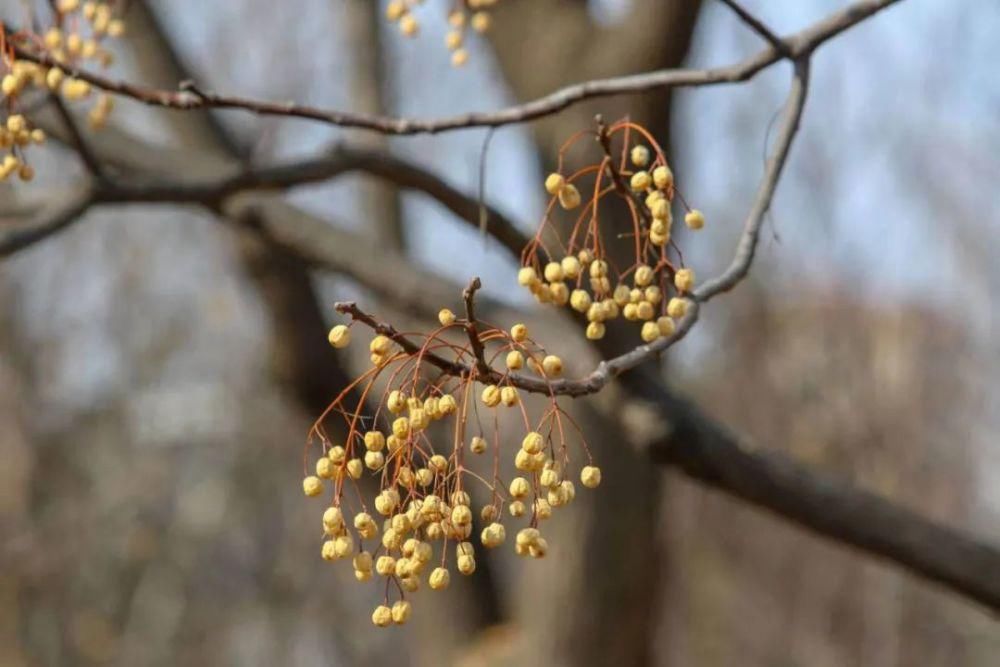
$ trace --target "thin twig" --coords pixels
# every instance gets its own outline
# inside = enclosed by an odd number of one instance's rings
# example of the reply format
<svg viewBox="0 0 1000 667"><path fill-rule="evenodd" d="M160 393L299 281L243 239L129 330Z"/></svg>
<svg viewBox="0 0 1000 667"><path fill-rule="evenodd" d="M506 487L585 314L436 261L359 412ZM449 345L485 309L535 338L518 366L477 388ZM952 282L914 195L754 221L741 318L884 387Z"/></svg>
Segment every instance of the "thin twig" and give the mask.
<svg viewBox="0 0 1000 667"><path fill-rule="evenodd" d="M59 95L50 94L49 99L67 130L69 134L74 148L90 173L98 179L102 179L104 175L103 168L81 132L78 124Z"/></svg>
<svg viewBox="0 0 1000 667"><path fill-rule="evenodd" d="M471 348L476 361L477 372L483 376L491 376L491 369L485 358L485 349L479 334L475 312L475 293L483 286L479 277L474 277L462 293L466 312L466 320L464 327L470 342Z"/></svg>
<svg viewBox="0 0 1000 667"><path fill-rule="evenodd" d="M740 19L774 48L780 52L786 57L792 57L788 47L777 34L772 31L760 20L744 8L735 0L720 0L739 16Z"/></svg>
<svg viewBox="0 0 1000 667"><path fill-rule="evenodd" d="M606 158L606 170L620 196L630 202L642 219L646 230L652 226L652 219L651 214L644 203L625 180L618 168L612 150L607 126L603 121L602 115L598 114L595 118L597 126L596 139L604 151Z"/></svg>
<svg viewBox="0 0 1000 667"><path fill-rule="evenodd" d="M707 301L719 293L730 290L746 277L754 258L765 216L771 205L779 179L800 124L808 92L809 74L809 58L802 58L796 62L794 76L776 143L744 226L743 231L731 264L722 274L701 284L694 292L693 297L699 301Z"/></svg>

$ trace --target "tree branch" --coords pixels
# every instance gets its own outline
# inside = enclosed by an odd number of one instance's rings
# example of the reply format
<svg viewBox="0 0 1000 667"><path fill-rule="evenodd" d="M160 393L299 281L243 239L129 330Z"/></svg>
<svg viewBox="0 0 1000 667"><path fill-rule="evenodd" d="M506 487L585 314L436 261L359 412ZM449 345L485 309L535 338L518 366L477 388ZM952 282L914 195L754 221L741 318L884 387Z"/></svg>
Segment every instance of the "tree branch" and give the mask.
<svg viewBox="0 0 1000 667"><path fill-rule="evenodd" d="M84 215L95 202L94 191L88 188L83 188L68 194L61 203L53 207L55 210L43 212L36 220L20 226L10 231L0 232L0 259L5 259L46 239L67 228Z"/></svg>
<svg viewBox="0 0 1000 667"><path fill-rule="evenodd" d="M207 92L188 82L178 91L158 89L116 80L56 62L52 57L20 42L13 45L18 58L50 66L61 66L71 75L105 91L132 98L148 105L180 110L203 109L238 109L258 114L297 118L397 135L424 134L479 127L494 127L533 120L553 114L584 100L682 86L702 86L745 81L784 57L797 58L809 54L826 41L901 0L859 0L809 27L780 40L783 48L771 46L744 60L728 66L704 69L667 69L644 73L589 81L569 86L529 102L493 112L481 112L436 119L409 119L318 108L288 102L278 103Z"/></svg>
<svg viewBox="0 0 1000 667"><path fill-rule="evenodd" d="M727 269L720 275L703 283L694 291L693 296L697 301L705 302L719 294L730 290L746 277L754 258L764 217L771 205L778 182L800 124L808 91L809 73L809 58L803 58L795 62L795 71L788 98L783 113L784 119L780 127L775 147L768 159L764 174L746 221L732 261Z"/></svg>
<svg viewBox="0 0 1000 667"><path fill-rule="evenodd" d="M929 520L886 499L830 476L813 471L780 453L751 449L737 437L686 400L666 393L656 397L656 409L670 421L670 432L652 443L650 453L655 462L676 467L695 479L778 515L814 533L891 561L915 574L938 583L997 612L1000 606L1000 549L964 532Z"/></svg>

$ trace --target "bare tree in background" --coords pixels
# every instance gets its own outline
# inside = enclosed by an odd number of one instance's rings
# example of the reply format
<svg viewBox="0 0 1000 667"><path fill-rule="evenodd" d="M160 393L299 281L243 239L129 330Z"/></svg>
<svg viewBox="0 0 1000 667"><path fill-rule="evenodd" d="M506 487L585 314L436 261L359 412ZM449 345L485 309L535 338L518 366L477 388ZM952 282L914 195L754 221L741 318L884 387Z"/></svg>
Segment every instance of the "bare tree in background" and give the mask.
<svg viewBox="0 0 1000 667"><path fill-rule="evenodd" d="M778 332L751 338L740 326L727 334L738 371L695 391L705 404L739 406L710 415L666 385L657 359L695 325L703 304L740 285L751 268L761 229L805 108L811 56L823 43L896 2L861 0L791 36L779 37L735 2L725 2L763 42L763 50L732 66L703 70L681 69L702 2L639 0L615 27L597 26L584 1L506 0L495 13L492 46L509 88L522 103L497 111L434 120L386 116L381 26L374 1L346 0L355 70L352 112L211 93L178 54L152 3L131 2L127 15L135 72L128 83L85 69L71 73L96 89L168 110L169 149L111 126L93 135L58 103L37 111L36 121L81 161L80 181L38 198L17 195L11 222L0 228L0 257L24 262L63 232L83 227L95 211L137 204L192 206L221 225L198 227L201 238L217 238L261 308L260 323L268 328L262 388L241 388L236 402L214 406L234 419L234 434L193 436L187 446L226 460L227 480L208 480L196 474L199 458L128 455L130 411L126 400L69 424L33 424L30 406L44 395L45 367L31 355L30 331L0 331L2 387L21 387L0 399L12 478L3 509L12 515L3 613L13 618L9 663L254 661L238 646L270 645L272 662L291 655L305 662L444 664L685 664L694 661L724 664L746 657L739 647L727 654L686 625L686 603L707 603L735 635L765 588L792 595L780 568L763 577L755 565L779 555L792 564L812 562L825 547L766 524L759 542L732 527L734 511L751 525L770 522L742 506L762 508L821 536L880 558L992 610L1000 609L1000 551L944 522L965 512L970 499L955 494L971 474L962 461L923 480L924 471L894 464L926 431L888 410L858 420L868 387L844 381L845 413L809 414L809 391L788 389L824 351L788 352L781 344L788 321L805 321L824 331L830 312L744 314L750 330ZM358 284L377 302L377 313L403 330L426 329L440 306L456 302L462 288L417 266L409 256L397 192L406 188L435 199L473 228L482 223L500 250L516 257L527 240L518 224L388 149L387 137L531 122L541 164L551 169L565 135L593 126L593 116L630 117L666 138L674 87L742 82L785 60L795 71L765 172L729 268L694 291L694 306L676 334L645 347L613 334L592 350L566 318L483 301L477 305L484 321L527 321L541 339L560 339L592 364L556 386L571 413L583 422L605 471L605 484L550 527L555 538L579 546L561 562L543 561L515 580L507 557L490 558L490 568L438 598L424 592L405 656L397 641L369 629L367 604L347 579L313 562L313 530L302 520L294 469L278 479L257 471L287 467L288 449L272 443L294 441L368 360L337 358L326 343L328 312L317 286L318 273ZM759 663L789 654L821 664L903 664L931 654L904 644L946 613L931 604L879 613L901 629L893 657L857 624L832 634L861 652L836 654L837 643L783 647L779 620L731 646L752 646ZM258 164L221 119L225 108L358 130L318 157L293 163ZM347 174L362 174L360 205L367 223L356 231L303 211L284 195L292 187L329 181ZM897 591L866 597L867 581L896 583L821 553L864 600L838 603L835 584L805 589L813 598L774 606L818 636L825 620L809 617L807 610L885 604ZM130 481L169 500L114 514L124 527L96 536L74 534L72 524L104 521L99 503L85 517L58 503L55 490L80 503L92 492L87 482L114 487L106 506L127 505ZM165 373L167 353L185 349L184 333L167 329L139 353L145 374ZM118 558L85 581L72 575L95 537L123 542ZM735 583L733 597L692 592L718 575L684 573L709 558L698 550L713 551ZM662 490L661 465L729 494L741 507L714 497L702 506L691 486ZM858 319L874 345L900 327L846 303L831 311ZM232 497L227 509L205 527L185 518L185 501L201 493L205 504ZM961 341L945 330L942 341L922 342L902 368L962 347ZM929 399L915 406L930 424L948 423L948 404ZM853 351L827 358L836 372L880 358ZM49 53L12 40L18 58L53 66ZM704 521L723 548L700 545L690 524ZM905 498L892 475L921 480L921 495ZM16 297L4 294L4 321L16 321ZM513 381L524 393L547 391L527 377ZM944 328L919 313L908 315L930 332ZM780 365L771 384L759 382L769 363ZM229 587L260 592L260 601L245 600ZM244 609L232 618L211 596ZM783 411L804 412L800 420L776 421ZM565 69L539 62L572 62L570 87ZM169 225L199 225L189 212ZM947 631L948 647L962 642L955 632ZM261 640L259 627L278 636Z"/></svg>

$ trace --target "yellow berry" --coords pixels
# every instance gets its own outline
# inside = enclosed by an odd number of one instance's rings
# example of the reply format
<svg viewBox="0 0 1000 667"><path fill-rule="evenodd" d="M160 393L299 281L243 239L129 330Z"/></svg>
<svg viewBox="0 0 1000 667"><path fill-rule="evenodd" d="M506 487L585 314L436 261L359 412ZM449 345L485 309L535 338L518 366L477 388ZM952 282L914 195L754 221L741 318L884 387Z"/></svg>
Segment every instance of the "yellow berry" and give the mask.
<svg viewBox="0 0 1000 667"><path fill-rule="evenodd" d="M482 402L489 407L496 407L501 402L501 395L499 387L492 384L486 386L483 390L481 397Z"/></svg>
<svg viewBox="0 0 1000 667"><path fill-rule="evenodd" d="M470 508L465 505L458 505L453 508L451 515L451 519L452 523L458 526L463 526L472 522L473 516Z"/></svg>
<svg viewBox="0 0 1000 667"><path fill-rule="evenodd" d="M641 337L643 341L649 343L655 341L660 335L659 329L656 322L647 321L643 323L641 330Z"/></svg>
<svg viewBox="0 0 1000 667"><path fill-rule="evenodd" d="M393 21L399 20L406 12L406 8L403 0L391 0L386 7L386 16L388 20Z"/></svg>
<svg viewBox="0 0 1000 667"><path fill-rule="evenodd" d="M496 548L504 543L506 535L504 525L495 522L486 526L481 533L481 542L488 548Z"/></svg>
<svg viewBox="0 0 1000 667"><path fill-rule="evenodd" d="M517 391L513 386L505 386L500 391L501 403L507 407L511 407L517 404L519 399Z"/></svg>
<svg viewBox="0 0 1000 667"><path fill-rule="evenodd" d="M668 337L674 334L676 328L674 320L667 316L664 316L657 319L656 322L660 335L664 337Z"/></svg>
<svg viewBox="0 0 1000 667"><path fill-rule="evenodd" d="M450 50L458 49L462 44L463 39L461 31L453 30L447 33L445 39L446 47Z"/></svg>
<svg viewBox="0 0 1000 667"><path fill-rule="evenodd" d="M672 172L668 166L663 165L655 168L652 174L653 180L656 187L662 190L665 190L673 186L673 176Z"/></svg>
<svg viewBox="0 0 1000 667"><path fill-rule="evenodd" d="M388 353L391 347L392 341L387 337L383 335L377 335L371 342L369 346L370 353L384 355Z"/></svg>
<svg viewBox="0 0 1000 667"><path fill-rule="evenodd" d="M474 556L466 554L462 554L456 560L456 566L459 572L465 575L469 575L473 574L476 568L476 564Z"/></svg>
<svg viewBox="0 0 1000 667"><path fill-rule="evenodd" d="M569 300L569 290L565 282L557 281L559 282L553 282L549 285L552 302L557 305L562 306L566 304Z"/></svg>
<svg viewBox="0 0 1000 667"><path fill-rule="evenodd" d="M442 416L447 416L457 412L457 400L450 394L446 394L441 396L438 402L438 410Z"/></svg>
<svg viewBox="0 0 1000 667"><path fill-rule="evenodd" d="M681 318L686 314L688 307L688 301L682 298L674 297L669 300L667 307L667 315L673 318Z"/></svg>
<svg viewBox="0 0 1000 667"><path fill-rule="evenodd" d="M316 476L322 479L333 479L335 472L335 464L327 458L324 457L317 460L316 465Z"/></svg>
<svg viewBox="0 0 1000 667"><path fill-rule="evenodd" d="M372 451L365 452L364 458L365 466L372 470L379 470L384 464L385 460L382 452Z"/></svg>
<svg viewBox="0 0 1000 667"><path fill-rule="evenodd" d="M652 204L649 208L652 215L655 220L668 221L671 217L671 212L669 202L661 197Z"/></svg>
<svg viewBox="0 0 1000 667"><path fill-rule="evenodd" d="M520 286L530 287L537 284L539 280L536 270L533 267L527 266L521 268L518 273L518 282Z"/></svg>
<svg viewBox="0 0 1000 667"><path fill-rule="evenodd" d="M508 506L508 510L512 517L517 518L523 516L526 510L524 503L520 501L514 501Z"/></svg>
<svg viewBox="0 0 1000 667"><path fill-rule="evenodd" d="M683 268L676 271L674 282L677 289L681 292L688 292L692 290L695 280L695 275L693 269Z"/></svg>
<svg viewBox="0 0 1000 667"><path fill-rule="evenodd" d="M392 605L391 613L392 621L396 624L401 625L406 623L410 616L411 612L411 605L409 601L403 600L399 600Z"/></svg>
<svg viewBox="0 0 1000 667"><path fill-rule="evenodd" d="M542 451L544 447L544 437L539 432L532 431L525 435L522 441L521 446L522 449L529 454L536 454Z"/></svg>
<svg viewBox="0 0 1000 667"><path fill-rule="evenodd" d="M451 64L456 67L462 67L468 62L468 51L463 48L458 48L453 51L451 58Z"/></svg>
<svg viewBox="0 0 1000 667"><path fill-rule="evenodd" d="M330 507L325 510L322 521L325 531L330 534L335 534L340 532L344 525L342 510L338 507Z"/></svg>
<svg viewBox="0 0 1000 667"><path fill-rule="evenodd" d="M345 533L336 537L334 540L334 552L337 559L345 558L351 554L354 548L354 543L353 538L349 533Z"/></svg>
<svg viewBox="0 0 1000 667"><path fill-rule="evenodd" d="M631 149L630 156L631 161L635 166L644 167L648 164L650 156L649 150L646 146L640 145L636 145Z"/></svg>
<svg viewBox="0 0 1000 667"><path fill-rule="evenodd" d="M343 464L346 458L346 450L341 446L338 445L331 447L327 453L327 457L335 464L339 465Z"/></svg>
<svg viewBox="0 0 1000 667"><path fill-rule="evenodd" d="M351 337L349 328L344 325L335 325L330 331L328 337L329 343L335 348L341 349L345 348L349 345Z"/></svg>
<svg viewBox="0 0 1000 667"><path fill-rule="evenodd" d="M562 259L560 263L565 279L570 280L577 278L580 274L581 269L581 265L578 258L570 255Z"/></svg>
<svg viewBox="0 0 1000 667"><path fill-rule="evenodd" d="M125 25L123 21L119 19L113 19L108 22L107 29L107 34L112 37L121 37L125 32Z"/></svg>
<svg viewBox="0 0 1000 667"><path fill-rule="evenodd" d="M361 477L363 470L361 460L356 458L353 458L346 463L346 469L349 477L356 480Z"/></svg>
<svg viewBox="0 0 1000 667"><path fill-rule="evenodd" d="M393 433L397 438L404 439L409 435L410 429L409 419L404 416L394 420L392 425Z"/></svg>
<svg viewBox="0 0 1000 667"><path fill-rule="evenodd" d="M548 549L547 541L543 538L539 537L534 544L528 547L528 552L531 557L538 559L543 558L546 556Z"/></svg>
<svg viewBox="0 0 1000 667"><path fill-rule="evenodd" d="M419 29L419 23L415 17L411 14L408 13L401 17L399 21L400 29L403 35L409 37L416 35Z"/></svg>
<svg viewBox="0 0 1000 667"><path fill-rule="evenodd" d="M561 263L557 262L550 262L545 267L543 273L545 279L551 283L561 281L564 278Z"/></svg>
<svg viewBox="0 0 1000 667"><path fill-rule="evenodd" d="M484 438L476 436L472 438L470 445L470 450L475 454L481 454L485 452L487 448L487 444Z"/></svg>
<svg viewBox="0 0 1000 667"><path fill-rule="evenodd" d="M550 173L545 180L545 190L551 195L556 196L565 188L566 182L563 176L557 173Z"/></svg>
<svg viewBox="0 0 1000 667"><path fill-rule="evenodd" d="M476 32L482 33L488 30L491 23L491 19L488 13L480 11L473 14L470 24Z"/></svg>
<svg viewBox="0 0 1000 667"><path fill-rule="evenodd" d="M370 451L381 451L385 446L386 442L384 434L379 431L370 431L364 434L364 441L366 448Z"/></svg>
<svg viewBox="0 0 1000 667"><path fill-rule="evenodd" d="M601 481L601 470L596 466L590 465L584 467L581 471L581 482L585 487L593 489L600 485Z"/></svg>
<svg viewBox="0 0 1000 667"><path fill-rule="evenodd" d="M13 114L8 117L6 125L9 132L16 133L23 131L27 128L27 122L24 116L20 114Z"/></svg>
<svg viewBox="0 0 1000 667"><path fill-rule="evenodd" d="M570 304L573 309L579 312L586 312L592 304L592 300L589 293L581 289L575 289L570 296Z"/></svg>
<svg viewBox="0 0 1000 667"><path fill-rule="evenodd" d="M456 318L454 313L450 309L444 308L439 311L438 315L438 319L442 326L449 326L454 323Z"/></svg>
<svg viewBox="0 0 1000 667"><path fill-rule="evenodd" d="M387 605L379 605L374 611L372 615L372 620L373 624L379 627L386 627L392 623L392 611Z"/></svg>
<svg viewBox="0 0 1000 667"><path fill-rule="evenodd" d="M53 67L46 73L46 84L50 90L57 91L64 80L65 74L61 69Z"/></svg>
<svg viewBox="0 0 1000 667"><path fill-rule="evenodd" d="M647 265L641 265L635 270L634 280L635 284L640 287L644 287L650 284L654 277L654 272L652 268Z"/></svg>
<svg viewBox="0 0 1000 667"><path fill-rule="evenodd" d="M528 480L523 477L516 477L511 482L509 488L510 495L515 499L519 499L527 496L531 488Z"/></svg>
<svg viewBox="0 0 1000 667"><path fill-rule="evenodd" d="M307 497L313 497L321 494L323 490L323 485L321 480L315 476L307 476L303 481L303 491Z"/></svg>
<svg viewBox="0 0 1000 667"><path fill-rule="evenodd" d="M442 590L448 587L450 580L450 574L448 570L442 567L438 567L431 572L428 583L431 589L436 590Z"/></svg>
<svg viewBox="0 0 1000 667"><path fill-rule="evenodd" d="M361 538L366 539L373 539L378 533L378 527L371 515L362 512L355 515L353 523Z"/></svg>
<svg viewBox="0 0 1000 667"><path fill-rule="evenodd" d="M563 189L559 192L558 196L559 202L563 209L568 210L572 210L579 206L582 200L579 192L573 184L566 184Z"/></svg>
<svg viewBox="0 0 1000 667"><path fill-rule="evenodd" d="M553 355L547 355L542 362L542 367L546 376L551 377L557 377L561 375L563 370L563 363L560 357Z"/></svg>
<svg viewBox="0 0 1000 667"><path fill-rule="evenodd" d="M705 221L704 216L700 210L695 209L688 212L685 216L685 223L691 230L699 230L704 227Z"/></svg>
<svg viewBox="0 0 1000 667"><path fill-rule="evenodd" d="M586 337L590 340L600 340L606 335L606 326L601 322L592 321L587 325L586 332Z"/></svg>
<svg viewBox="0 0 1000 667"><path fill-rule="evenodd" d="M653 318L655 314L655 310L652 304L646 301L641 301L636 304L636 315L639 320L649 320Z"/></svg>
<svg viewBox="0 0 1000 667"><path fill-rule="evenodd" d="M510 330L511 338L517 343L524 342L528 336L528 331L526 325L518 323L512 326Z"/></svg>
<svg viewBox="0 0 1000 667"><path fill-rule="evenodd" d="M406 407L406 399L404 394L396 389L390 392L387 401L387 407L392 414L397 414L403 411Z"/></svg>
<svg viewBox="0 0 1000 667"><path fill-rule="evenodd" d="M642 192L649 188L652 182L652 180L648 172L644 171L638 171L631 176L630 181L630 186L633 191Z"/></svg>

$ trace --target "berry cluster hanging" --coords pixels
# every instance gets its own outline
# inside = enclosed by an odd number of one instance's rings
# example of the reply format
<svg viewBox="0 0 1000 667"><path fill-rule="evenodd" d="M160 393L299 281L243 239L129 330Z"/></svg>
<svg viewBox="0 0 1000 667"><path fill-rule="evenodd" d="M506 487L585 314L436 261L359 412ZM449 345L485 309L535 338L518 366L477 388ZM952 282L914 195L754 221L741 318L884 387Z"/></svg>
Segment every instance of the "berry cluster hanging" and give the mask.
<svg viewBox="0 0 1000 667"><path fill-rule="evenodd" d="M0 90L3 102L2 120L0 130L0 182L16 173L21 180L30 182L36 173L28 160L27 147L45 143L45 132L32 126L30 120L19 109L23 98L37 91L56 94L70 103L92 98L91 84L68 73L83 65L96 62L102 68L110 67L114 56L106 47L106 40L124 35L125 25L119 16L122 2L104 1L59 0L52 4L49 27L38 33L26 30L11 32L0 22ZM113 107L112 97L104 93L97 95L88 112L88 124L94 131L103 128ZM49 66L17 57L16 46L40 55L57 65Z"/></svg>
<svg viewBox="0 0 1000 667"><path fill-rule="evenodd" d="M376 578L384 587L371 621L378 626L406 623L412 611L407 595L426 585L434 591L448 587L453 570L465 576L475 573L478 550L499 548L514 530L514 552L522 557L543 558L550 548L541 528L554 513L574 500L578 483L592 490L601 484L601 470L594 462L579 428L557 402L565 384L562 359L530 336L524 323L506 329L477 320L473 310L478 278L466 289L464 318L445 307L438 314L439 326L427 333L400 332L350 303L337 304L337 311L352 318L350 324L338 324L329 331L329 343L338 350L350 346L353 328L360 323L375 332L368 344L371 366L343 390L310 430L304 454L304 495L324 499L322 558L350 563L358 582ZM671 237L672 203L681 200L663 152L646 130L626 120L573 136L562 149L559 170L544 181L551 201L534 239L525 247L517 278L540 302L568 305L587 316L587 338L600 338L614 318L642 322L641 337L646 343L671 334L687 310L695 279ZM564 153L584 137L596 138L603 154L595 163L572 171L564 170ZM627 223L605 239L611 215L601 216L602 206L611 195L625 202L630 213ZM635 251L635 263L619 271L607 255L608 245L623 238ZM533 417L520 398L524 390L546 397L543 410ZM705 217L685 205L685 222L691 229L702 229ZM368 499L360 482L366 473L376 478L379 490ZM583 211L567 225L555 220L556 211ZM512 410L520 427L510 434L508 419L500 420L503 410ZM504 479L505 462L513 463L514 477ZM333 438L331 421L344 436ZM475 541L473 523L482 522Z"/></svg>

